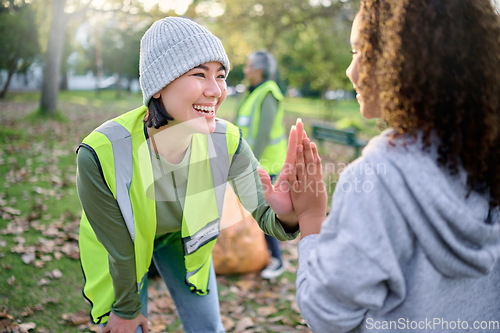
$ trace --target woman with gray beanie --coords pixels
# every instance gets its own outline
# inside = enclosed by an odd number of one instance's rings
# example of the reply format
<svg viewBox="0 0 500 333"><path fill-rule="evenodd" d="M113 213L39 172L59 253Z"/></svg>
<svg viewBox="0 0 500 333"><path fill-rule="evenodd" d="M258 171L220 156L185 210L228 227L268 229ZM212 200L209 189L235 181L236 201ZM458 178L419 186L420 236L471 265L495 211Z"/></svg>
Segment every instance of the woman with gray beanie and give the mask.
<svg viewBox="0 0 500 333"><path fill-rule="evenodd" d="M219 225L226 184L230 183L245 208L250 211L264 232L281 240L294 239L298 233L297 219L293 212L289 193L276 187L269 197L273 209L264 200L262 185L257 172L258 163L236 126L215 117L227 94L225 79L231 66L220 40L203 27L188 19L169 16L154 23L142 38L140 54L140 79L144 105L104 123L88 135L78 147L77 187L83 209L79 239L81 262L85 280L83 295L91 305L91 320L103 327L102 332L147 332L147 273L152 259L173 298L185 332L224 332L220 316L217 287L211 254L220 229Z"/></svg>

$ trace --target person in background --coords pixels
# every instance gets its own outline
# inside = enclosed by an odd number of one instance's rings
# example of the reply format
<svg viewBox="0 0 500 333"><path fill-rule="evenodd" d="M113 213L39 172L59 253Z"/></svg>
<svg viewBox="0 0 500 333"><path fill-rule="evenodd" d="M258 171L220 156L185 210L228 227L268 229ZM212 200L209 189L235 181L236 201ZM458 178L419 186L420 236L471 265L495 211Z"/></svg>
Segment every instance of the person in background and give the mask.
<svg viewBox="0 0 500 333"><path fill-rule="evenodd" d="M500 276L500 64L500 17L495 13L490 0L363 0L353 23L351 32L352 58L347 74L357 92L361 112L365 118L382 118L389 128L372 139L359 157L342 172L334 192L330 211L325 221L327 201L317 149L307 138L298 139L296 163L289 177L293 206L299 220L301 239L298 246L299 264L296 282L298 307L313 332L499 332Z"/></svg>
<svg viewBox="0 0 500 333"><path fill-rule="evenodd" d="M241 128L243 136L251 148L260 165L270 176L273 183L282 169L284 164L287 147L285 132L283 121L284 115L283 102L283 95L276 82L277 64L272 54L266 51L255 51L249 55L244 70L245 78L250 84L248 91L239 104L235 124ZM267 245L271 255L271 259L268 265L261 273L262 278L269 279L277 277L283 273L284 268L279 241L270 235L265 235Z"/></svg>
<svg viewBox="0 0 500 333"><path fill-rule="evenodd" d="M140 80L144 105L106 122L90 133L83 141L78 150L77 188L83 210L79 238L80 257L85 280L83 294L92 306L90 314L93 322L101 324L102 332L147 333L147 274L152 258L174 302L185 332L224 332L220 314L216 279L212 261L212 251L220 229L220 219L226 186L229 182L245 208L250 211L264 232L282 240L293 239L298 235L297 219L293 212L289 193L275 190L273 209L266 203L257 171L258 163L237 127L216 117L220 106L227 96L226 78L231 65L220 40L203 27L188 19L169 16L154 23L142 38L140 52Z"/></svg>

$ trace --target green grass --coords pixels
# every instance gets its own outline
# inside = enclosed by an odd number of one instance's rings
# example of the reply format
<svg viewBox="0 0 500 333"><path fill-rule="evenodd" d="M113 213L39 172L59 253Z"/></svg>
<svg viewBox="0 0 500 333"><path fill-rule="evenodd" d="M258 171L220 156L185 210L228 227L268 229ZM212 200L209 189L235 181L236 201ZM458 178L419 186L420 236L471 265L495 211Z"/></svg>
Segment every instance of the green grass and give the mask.
<svg viewBox="0 0 500 333"><path fill-rule="evenodd" d="M11 324L32 322L36 324L35 332L81 332L86 330L75 325L64 325L63 314L84 313L89 310L81 295L83 280L79 261L63 252L71 246L77 246L76 238L80 213L80 206L75 187L75 149L87 133L107 119L140 105L140 95L130 95L116 101L113 92L102 92L98 99L93 92L61 92L59 102L59 116L53 119L37 112L39 93L25 93L9 94L7 100L1 103L0 130L0 185L2 189L0 195L0 309L13 317ZM23 263L22 255L35 253L35 262ZM61 277L51 277L51 272L57 269L62 273Z"/></svg>
<svg viewBox="0 0 500 333"><path fill-rule="evenodd" d="M60 92L58 105L60 117L53 119L37 114L40 93L22 93L8 94L7 99L0 102L0 201L0 311L12 316L9 324L36 323L35 332L66 333L89 331L88 315L89 308L81 295L83 280L79 261L71 251L77 244L78 224L81 210L75 187L75 150L85 135L106 120L139 106L143 100L139 94L125 94L117 100L114 91L102 91L99 96L92 92ZM277 282L262 281L255 277L242 276L222 277L219 282L222 313L236 321L240 316L247 315L255 320L257 327L255 332L268 332L265 325L287 327L292 331L305 332L305 328L299 314L293 308L296 255L285 249L284 253L290 260L289 270ZM326 119L338 124L357 124L360 134L368 137L378 132L375 123L363 120L355 101L342 101L326 105L324 101L295 98L286 98L285 105L287 126L295 122L296 117L302 117L306 126L314 121L322 121ZM224 102L219 114L223 118L233 120L238 99L231 97ZM246 279L253 279L257 281L245 295L235 293L231 287ZM276 311L267 317L258 316L259 306L274 306ZM165 326L169 332L179 331L179 322L172 313L172 320ZM76 315L84 323L73 323L63 320L69 314ZM23 254L35 254L35 262L23 263ZM324 149L325 159L330 161L330 150ZM61 277L52 276L55 269L62 273ZM241 314L232 312L235 308L244 309Z"/></svg>

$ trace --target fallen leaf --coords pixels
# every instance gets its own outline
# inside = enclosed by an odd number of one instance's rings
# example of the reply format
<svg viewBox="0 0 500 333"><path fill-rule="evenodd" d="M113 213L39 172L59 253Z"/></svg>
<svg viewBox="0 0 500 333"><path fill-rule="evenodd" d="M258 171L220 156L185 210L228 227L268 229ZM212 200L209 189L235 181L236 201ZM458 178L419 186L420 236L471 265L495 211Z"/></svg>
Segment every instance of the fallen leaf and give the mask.
<svg viewBox="0 0 500 333"><path fill-rule="evenodd" d="M169 324L166 319L159 316L157 317L155 317L154 320L150 320L148 326L152 333L153 332L164 332L168 325Z"/></svg>
<svg viewBox="0 0 500 333"><path fill-rule="evenodd" d="M75 313L70 313L64 314L63 313L62 318L65 323L65 324L75 326L83 324L89 323L90 321L87 310L83 310Z"/></svg>
<svg viewBox="0 0 500 333"><path fill-rule="evenodd" d="M37 250L43 253L51 253L55 252L58 248L58 244L57 240L51 239L39 238L39 240L37 244Z"/></svg>
<svg viewBox="0 0 500 333"><path fill-rule="evenodd" d="M44 310L44 309L43 305L37 304L39 305L35 305L33 308L34 312L35 311L43 312Z"/></svg>
<svg viewBox="0 0 500 333"><path fill-rule="evenodd" d="M259 307L257 310L257 314L260 316L267 317L271 315L276 313L277 311L275 307L271 306L267 306L265 307Z"/></svg>
<svg viewBox="0 0 500 333"><path fill-rule="evenodd" d="M175 306L171 297L163 296L148 301L148 311L159 313L174 312L175 310L174 311Z"/></svg>
<svg viewBox="0 0 500 333"><path fill-rule="evenodd" d="M30 315L34 312L32 308L28 306L26 306L24 310L20 315L23 317L31 316Z"/></svg>
<svg viewBox="0 0 500 333"><path fill-rule="evenodd" d="M6 213L12 215L21 215L21 211L19 209L15 209L11 207L1 207L1 210Z"/></svg>
<svg viewBox="0 0 500 333"><path fill-rule="evenodd" d="M63 275L61 271L57 269L55 269L50 272L46 272L46 276L52 279L58 279L62 277Z"/></svg>
<svg viewBox="0 0 500 333"><path fill-rule="evenodd" d="M93 325L90 327L86 326L83 328L87 328L90 332L98 333L101 333L102 331L101 327L99 326L101 325ZM82 329L81 331L83 331Z"/></svg>
<svg viewBox="0 0 500 333"><path fill-rule="evenodd" d="M16 278L15 280L15 276L12 276L8 278L7 281L7 282L9 286L13 286L15 282Z"/></svg>
<svg viewBox="0 0 500 333"><path fill-rule="evenodd" d="M235 284L241 291L246 292L250 290L255 284L255 281L251 280L239 280L241 281L237 281Z"/></svg>
<svg viewBox="0 0 500 333"><path fill-rule="evenodd" d="M43 278L36 284L39 286L44 286L49 284L51 282L47 279Z"/></svg>
<svg viewBox="0 0 500 333"><path fill-rule="evenodd" d="M45 267L45 262L41 260L35 260L35 263L34 261L33 266L35 266L37 268L41 268Z"/></svg>
<svg viewBox="0 0 500 333"><path fill-rule="evenodd" d="M11 320L9 319L0 319L0 332L11 332Z"/></svg>
<svg viewBox="0 0 500 333"><path fill-rule="evenodd" d="M7 319L11 320L14 318L9 314L7 313L5 309L2 309L0 312L0 319Z"/></svg>
<svg viewBox="0 0 500 333"><path fill-rule="evenodd" d="M242 314L246 309L246 307L242 305L238 305L240 306L232 306L231 309L231 313L234 314Z"/></svg>
<svg viewBox="0 0 500 333"><path fill-rule="evenodd" d="M43 235L49 237L59 237L63 235L63 234L57 227L53 225L49 225L47 229L42 232Z"/></svg>
<svg viewBox="0 0 500 333"><path fill-rule="evenodd" d="M79 260L79 251L78 244L75 242L66 242L60 249L60 251L64 253L67 256L73 259L78 260Z"/></svg>
<svg viewBox="0 0 500 333"><path fill-rule="evenodd" d="M36 328L36 324L33 322L27 322L29 323L25 323L19 324L20 331L23 333L28 332Z"/></svg>
<svg viewBox="0 0 500 333"><path fill-rule="evenodd" d="M295 299L294 299L291 304L291 307L296 313L300 313L300 310L297 303Z"/></svg>
<svg viewBox="0 0 500 333"><path fill-rule="evenodd" d="M29 223L20 221L14 219L10 222L7 225L2 231L2 234L13 234L18 235L23 233L29 229ZM8 218L9 220L9 216L3 216L6 214L1 214L3 219L7 220Z"/></svg>
<svg viewBox="0 0 500 333"><path fill-rule="evenodd" d="M238 322L235 328L235 332L243 332L247 329L254 326L254 324L253 320L249 317L244 317Z"/></svg>
<svg viewBox="0 0 500 333"><path fill-rule="evenodd" d="M16 236L15 238L14 236L14 240L13 238L14 242L15 242L19 244L24 244L26 243L26 239L24 237L20 236Z"/></svg>
<svg viewBox="0 0 500 333"><path fill-rule="evenodd" d="M56 298L58 297L54 298L48 298L43 300L42 304L47 304L51 303L56 304L60 303L60 298Z"/></svg>
<svg viewBox="0 0 500 333"><path fill-rule="evenodd" d="M30 264L35 261L36 256L35 255L34 253L26 253L21 256L22 261L26 264Z"/></svg>
<svg viewBox="0 0 500 333"><path fill-rule="evenodd" d="M232 331L235 326L235 324L233 320L229 317L222 315L221 316L222 322L225 330L228 331Z"/></svg>

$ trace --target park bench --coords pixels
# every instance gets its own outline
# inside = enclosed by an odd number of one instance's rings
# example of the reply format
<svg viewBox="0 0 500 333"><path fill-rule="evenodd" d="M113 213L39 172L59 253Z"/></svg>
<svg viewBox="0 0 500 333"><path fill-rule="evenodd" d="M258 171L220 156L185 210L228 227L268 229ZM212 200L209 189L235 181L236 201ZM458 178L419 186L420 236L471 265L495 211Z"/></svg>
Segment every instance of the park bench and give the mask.
<svg viewBox="0 0 500 333"><path fill-rule="evenodd" d="M367 142L356 137L356 130L351 128L341 130L336 128L331 125L323 124L312 124L312 136L320 142L317 142L321 145L323 141L327 141L340 144L346 145L354 148L356 157L360 156L361 149L365 146Z"/></svg>

